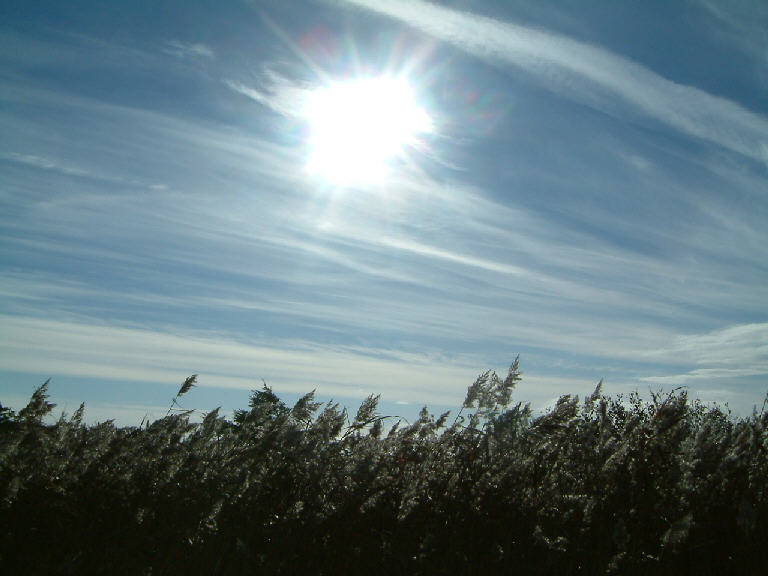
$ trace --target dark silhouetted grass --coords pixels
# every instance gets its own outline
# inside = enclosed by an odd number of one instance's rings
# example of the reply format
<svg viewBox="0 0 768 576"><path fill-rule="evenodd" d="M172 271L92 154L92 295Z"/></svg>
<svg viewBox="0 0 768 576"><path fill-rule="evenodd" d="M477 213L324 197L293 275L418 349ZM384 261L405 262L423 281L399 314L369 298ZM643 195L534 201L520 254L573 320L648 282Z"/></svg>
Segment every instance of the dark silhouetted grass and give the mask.
<svg viewBox="0 0 768 576"><path fill-rule="evenodd" d="M110 422L89 426L82 423L83 409L50 425L43 420L53 407L47 400L47 383L35 391L27 407L16 413L0 406L0 571L5 574L189 574L760 574L768 565L768 412L736 419L723 409L689 401L684 390L655 395L650 401L605 397L599 387L585 400L564 395L546 415L533 416L529 406L512 401L512 391L520 376L516 361L505 378L486 372L471 386L459 415L434 417L425 407L416 422L389 426L377 412L378 397L367 398L353 418L336 404L320 405L309 393L290 409L267 387L253 392L249 406L229 420L212 411L198 424L177 413L138 427L117 428ZM196 378L188 378L174 400L190 390Z"/></svg>

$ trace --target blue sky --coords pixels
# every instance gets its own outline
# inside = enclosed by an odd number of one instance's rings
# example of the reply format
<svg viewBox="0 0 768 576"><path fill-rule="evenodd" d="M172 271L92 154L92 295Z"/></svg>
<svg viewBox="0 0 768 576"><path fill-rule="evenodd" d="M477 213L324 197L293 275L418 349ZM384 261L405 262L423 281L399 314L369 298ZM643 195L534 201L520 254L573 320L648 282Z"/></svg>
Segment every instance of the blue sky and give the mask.
<svg viewBox="0 0 768 576"><path fill-rule="evenodd" d="M516 397L543 409L562 393L588 393L601 378L609 394L687 387L692 395L747 414L768 389L768 12L763 2L444 2L341 0L322 2L3 2L0 50L0 399L19 408L38 384L51 376L53 399L70 412L84 399L90 418L136 424L146 412L159 417L186 375L201 375L186 404L198 409L245 407L249 392L265 381L288 400L316 388L319 396L355 407L368 393L381 393L386 411L410 416L424 403L435 409L459 406L468 385L486 368L503 372L519 353L524 376ZM335 183L307 170L309 125L302 104L325 86L381 75L404 77L433 128L389 164L385 178L372 182Z"/></svg>

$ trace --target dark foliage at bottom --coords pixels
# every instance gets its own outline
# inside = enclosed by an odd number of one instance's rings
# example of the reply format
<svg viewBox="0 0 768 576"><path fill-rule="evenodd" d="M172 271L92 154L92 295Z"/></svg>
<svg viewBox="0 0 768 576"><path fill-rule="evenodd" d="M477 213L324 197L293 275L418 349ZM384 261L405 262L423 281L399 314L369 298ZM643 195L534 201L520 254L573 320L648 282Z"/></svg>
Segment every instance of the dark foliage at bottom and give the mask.
<svg viewBox="0 0 768 576"><path fill-rule="evenodd" d="M236 412L232 421L210 412L201 423L189 423L188 414L176 413L139 427L117 428L111 422L90 426L82 424L82 410L49 425L42 420L52 409L45 384L34 393L28 406L17 413L0 406L0 571L4 574L189 574L576 574L763 574L768 568L768 412L736 420L723 409L689 401L684 391L655 395L651 401L603 397L600 388L583 401L565 395L548 414L534 417L528 406L510 401L519 376L517 361L503 380L493 373L482 374L470 388L458 417L433 416L424 408L418 421L389 427L377 412L377 396L367 399L353 418L335 404L319 405L310 393L289 409L267 387L252 394L249 409ZM195 384L190 376L179 395Z"/></svg>

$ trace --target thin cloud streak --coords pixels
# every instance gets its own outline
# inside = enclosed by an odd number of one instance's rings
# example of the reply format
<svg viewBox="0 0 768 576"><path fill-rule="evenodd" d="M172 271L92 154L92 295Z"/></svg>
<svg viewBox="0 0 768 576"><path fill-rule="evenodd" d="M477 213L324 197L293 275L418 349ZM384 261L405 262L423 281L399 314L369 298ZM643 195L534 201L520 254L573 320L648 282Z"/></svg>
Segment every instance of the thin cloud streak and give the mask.
<svg viewBox="0 0 768 576"><path fill-rule="evenodd" d="M0 335L0 359L5 370L27 373L158 383L175 382L181 373L198 372L204 386L250 389L263 377L282 392L303 393L316 386L321 394L339 397L356 397L362 392L387 390L388 400L424 401L425 397L434 403L444 403L447 397L458 397L479 372L477 368L452 363L445 358L386 350L319 345L312 342L289 341L266 344L241 342L215 335L175 330L173 334L140 327L123 327L3 315L1 319L4 328Z"/></svg>
<svg viewBox="0 0 768 576"><path fill-rule="evenodd" d="M56 159L40 155L14 152L6 152L0 151L0 160L11 162L31 168L55 172L65 176L78 177L109 183L113 183L143 188L155 191L167 189L167 185L160 183L150 183L134 178L129 179L84 168Z"/></svg>
<svg viewBox="0 0 768 576"><path fill-rule="evenodd" d="M64 165L60 162L44 157L32 154L23 154L15 152L0 152L0 159L20 164L31 167L58 172L68 176L81 176L88 177L93 174L89 171L81 168L68 165Z"/></svg>
<svg viewBox="0 0 768 576"><path fill-rule="evenodd" d="M731 0L727 2L719 2L712 0L695 0L698 5L708 11L716 20L711 28L713 34L724 35L755 63L754 70L764 86L768 84L768 35L765 30L768 22L768 5L762 0Z"/></svg>
<svg viewBox="0 0 768 576"><path fill-rule="evenodd" d="M379 2L371 0L344 0L349 4L397 19L485 60L519 67L532 75L536 80L555 92L617 115L615 97L639 111L683 133L706 140L763 163L768 163L768 120L727 99L713 95L694 87L677 84L628 59L569 37L415 0Z"/></svg>
<svg viewBox="0 0 768 576"><path fill-rule="evenodd" d="M680 385L700 381L711 381L717 379L732 379L759 376L768 377L768 323L753 323L733 326L708 333L679 336L667 348L649 352L647 356L655 359L670 360L677 359L688 364L692 364L697 367L678 374L644 377L644 381L655 383Z"/></svg>
<svg viewBox="0 0 768 576"><path fill-rule="evenodd" d="M768 323L753 323L732 326L724 329L702 334L679 336L671 347L654 353L663 356L669 355L678 357L684 356L698 363L711 365L736 364L744 366L749 365L762 365L762 368L768 371Z"/></svg>
<svg viewBox="0 0 768 576"><path fill-rule="evenodd" d="M208 46L201 43L194 43L175 40L168 40L162 52L175 56L183 58L192 57L201 57L209 59L215 58L215 52Z"/></svg>
<svg viewBox="0 0 768 576"><path fill-rule="evenodd" d="M465 255L449 251L410 240L383 237L378 242L384 246L406 251L420 255L447 261L488 271L520 276L528 275L528 272L518 267L480 258Z"/></svg>
<svg viewBox="0 0 768 576"><path fill-rule="evenodd" d="M278 74L268 70L263 75L260 83L264 88L257 89L235 80L226 80L225 83L230 89L259 103L286 117L296 117L300 116L305 105L310 92L309 88L298 85Z"/></svg>

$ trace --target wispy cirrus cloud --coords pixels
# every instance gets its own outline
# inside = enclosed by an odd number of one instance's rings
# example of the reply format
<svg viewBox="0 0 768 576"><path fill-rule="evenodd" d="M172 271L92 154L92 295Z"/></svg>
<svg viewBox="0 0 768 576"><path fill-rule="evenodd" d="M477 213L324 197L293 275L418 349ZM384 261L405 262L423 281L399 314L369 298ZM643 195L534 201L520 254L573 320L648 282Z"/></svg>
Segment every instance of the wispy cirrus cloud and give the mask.
<svg viewBox="0 0 768 576"><path fill-rule="evenodd" d="M109 183L117 183L155 190L163 190L167 188L166 184L146 182L136 178L126 178L121 176L111 175L100 171L82 167L66 161L36 154L0 151L0 160L4 160L36 169L55 172L62 175L86 178Z"/></svg>
<svg viewBox="0 0 768 576"><path fill-rule="evenodd" d="M324 395L350 398L378 390L387 390L388 400L421 401L426 397L439 400L458 396L478 373L477 368L448 361L444 358L392 350L346 346L329 346L301 340L280 341L270 337L270 343L254 341L243 342L214 333L182 332L175 330L173 334L140 326L114 326L74 319L54 320L16 316L2 316L3 330L0 334L0 356L4 369L22 373L44 373L68 376L155 383L175 382L182 373L198 372L204 386L251 390L262 376L284 392L306 393L310 382Z"/></svg>
<svg viewBox="0 0 768 576"><path fill-rule="evenodd" d="M456 10L417 0L380 2L369 0L345 0L350 4L396 19L487 61L515 67L523 70L537 82L557 93L619 116L639 112L680 132L717 144L742 155L764 163L768 161L768 119L734 102L693 87L676 83L633 61L601 48L558 34Z"/></svg>
<svg viewBox="0 0 768 576"><path fill-rule="evenodd" d="M24 154L16 152L0 152L0 158L12 162L40 169L58 172L65 175L78 176L91 176L92 172L78 167L66 164L49 158L34 154Z"/></svg>
<svg viewBox="0 0 768 576"><path fill-rule="evenodd" d="M757 376L768 377L768 323L753 323L734 326L706 333L678 336L667 348L650 352L647 356L672 360L685 361L695 367L682 373L646 377L642 380L654 383L679 385L703 381Z"/></svg>
<svg viewBox="0 0 768 576"><path fill-rule="evenodd" d="M170 40L165 43L163 51L167 54L182 58L186 58L193 57L211 59L215 58L215 54L212 48L202 43L185 42L177 40Z"/></svg>
<svg viewBox="0 0 768 576"><path fill-rule="evenodd" d="M295 117L300 116L306 104L311 88L300 84L270 69L266 69L260 76L256 85L230 79L224 82L231 89L257 102L286 117Z"/></svg>
<svg viewBox="0 0 768 576"><path fill-rule="evenodd" d="M756 69L764 81L768 81L768 32L766 26L768 22L768 5L760 0L731 0L727 2L718 2L711 0L697 0L697 4L704 8L715 19L716 25L712 27L712 32L716 34L725 35L729 41L754 60L757 65Z"/></svg>

